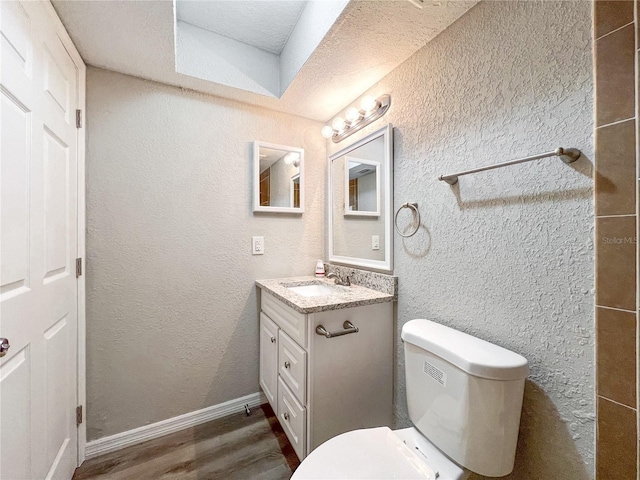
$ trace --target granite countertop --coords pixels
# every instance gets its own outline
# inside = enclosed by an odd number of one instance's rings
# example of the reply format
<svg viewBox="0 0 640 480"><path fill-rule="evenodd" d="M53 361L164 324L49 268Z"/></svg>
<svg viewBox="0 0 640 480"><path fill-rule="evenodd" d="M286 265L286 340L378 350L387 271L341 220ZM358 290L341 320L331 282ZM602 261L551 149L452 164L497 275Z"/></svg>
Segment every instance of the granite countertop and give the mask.
<svg viewBox="0 0 640 480"><path fill-rule="evenodd" d="M359 285L343 286L336 286L333 279L319 278L312 276L257 280L256 285L274 296L299 312L305 314L367 305L395 301L398 296L367 288ZM286 287L320 284L329 285L337 291L329 295L308 297L300 295Z"/></svg>

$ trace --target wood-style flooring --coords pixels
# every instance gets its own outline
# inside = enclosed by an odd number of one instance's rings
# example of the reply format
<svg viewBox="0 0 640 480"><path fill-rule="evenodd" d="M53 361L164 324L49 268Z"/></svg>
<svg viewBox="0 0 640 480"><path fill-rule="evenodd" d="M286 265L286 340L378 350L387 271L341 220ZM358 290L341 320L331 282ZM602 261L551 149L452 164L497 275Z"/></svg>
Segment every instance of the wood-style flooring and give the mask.
<svg viewBox="0 0 640 480"><path fill-rule="evenodd" d="M76 470L73 480L97 479L113 480L130 479L184 479L188 480L225 479L247 480L251 479L272 480L289 479L299 464L299 460L268 403L252 410L249 416L244 413L236 414L121 450L88 460Z"/></svg>

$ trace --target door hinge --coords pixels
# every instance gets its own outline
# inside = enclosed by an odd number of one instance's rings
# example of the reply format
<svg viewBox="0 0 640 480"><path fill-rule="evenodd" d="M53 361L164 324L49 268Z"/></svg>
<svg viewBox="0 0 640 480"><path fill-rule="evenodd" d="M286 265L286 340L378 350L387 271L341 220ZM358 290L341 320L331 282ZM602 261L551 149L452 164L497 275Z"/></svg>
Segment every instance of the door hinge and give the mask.
<svg viewBox="0 0 640 480"><path fill-rule="evenodd" d="M82 405L78 405L76 409L76 424L77 426L83 423L83 407Z"/></svg>
<svg viewBox="0 0 640 480"><path fill-rule="evenodd" d="M77 278L82 275L82 258L77 258L76 261L76 278Z"/></svg>
<svg viewBox="0 0 640 480"><path fill-rule="evenodd" d="M82 110L78 109L76 111L76 128L82 128Z"/></svg>

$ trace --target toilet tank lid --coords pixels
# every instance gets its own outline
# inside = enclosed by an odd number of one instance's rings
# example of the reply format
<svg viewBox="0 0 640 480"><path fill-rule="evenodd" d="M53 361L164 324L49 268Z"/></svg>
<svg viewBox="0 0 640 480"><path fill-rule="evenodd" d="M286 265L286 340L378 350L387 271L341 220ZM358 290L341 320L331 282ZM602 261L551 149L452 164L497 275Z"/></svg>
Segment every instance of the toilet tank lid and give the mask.
<svg viewBox="0 0 640 480"><path fill-rule="evenodd" d="M421 348L445 360L471 375L483 378L499 380L517 380L526 378L529 373L528 361L523 356L501 347L459 331L425 319L416 319L408 322L403 326L401 336L404 341Z"/></svg>

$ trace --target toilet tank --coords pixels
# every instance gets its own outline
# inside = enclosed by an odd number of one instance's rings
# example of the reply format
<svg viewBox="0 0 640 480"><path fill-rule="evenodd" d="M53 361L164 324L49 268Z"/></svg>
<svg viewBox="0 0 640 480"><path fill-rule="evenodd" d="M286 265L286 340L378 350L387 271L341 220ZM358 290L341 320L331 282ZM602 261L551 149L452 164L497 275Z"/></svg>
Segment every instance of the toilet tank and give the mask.
<svg viewBox="0 0 640 480"><path fill-rule="evenodd" d="M475 337L428 320L416 319L406 323L402 330L405 355L406 389L409 417L416 427L427 439L458 464L483 476L496 477L507 475L513 470L525 381L529 372L528 361L520 355Z"/></svg>

